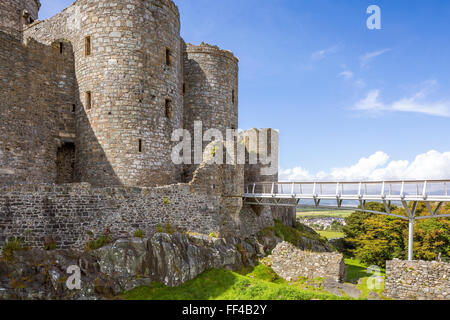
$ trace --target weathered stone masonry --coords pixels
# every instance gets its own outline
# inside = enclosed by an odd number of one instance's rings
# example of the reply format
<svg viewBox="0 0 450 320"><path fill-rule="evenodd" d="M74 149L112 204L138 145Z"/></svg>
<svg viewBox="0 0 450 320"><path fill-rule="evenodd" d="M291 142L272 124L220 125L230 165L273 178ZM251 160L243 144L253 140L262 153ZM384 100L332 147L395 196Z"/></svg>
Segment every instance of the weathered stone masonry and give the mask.
<svg viewBox="0 0 450 320"><path fill-rule="evenodd" d="M73 96L74 88L73 56L69 50L59 53L59 42L48 46L39 43L31 39L25 44L13 36L0 32L0 181L0 185L18 183L27 181L45 183L52 183L56 182L58 148L62 146L66 139L75 136L74 117L69 97Z"/></svg>
<svg viewBox="0 0 450 320"><path fill-rule="evenodd" d="M176 230L218 234L227 238L245 238L274 223L271 208L251 208L243 205L244 180L262 181L259 173L262 166L225 165L221 166L202 165L192 166L175 165L171 158L172 147L171 134L175 129L185 128L192 132L194 120L203 121L203 132L214 127L222 131L238 128L238 60L231 52L203 43L198 46L184 43L180 36L180 18L177 6L170 0L78 0L60 13L44 21L38 21L39 0L1 0L0 8L0 247L12 236L23 237L33 246L42 248L45 238L54 238L59 248L82 247L90 236L95 237L109 230L114 234L131 234L140 229L151 235L158 225L171 224ZM274 211L274 216L291 222L292 209L286 217L285 210ZM276 182L277 174L267 179Z"/></svg>
<svg viewBox="0 0 450 320"><path fill-rule="evenodd" d="M439 262L413 261L403 261L397 259L386 262L386 271L385 294L386 296L397 299L412 300L450 300L450 263Z"/></svg>

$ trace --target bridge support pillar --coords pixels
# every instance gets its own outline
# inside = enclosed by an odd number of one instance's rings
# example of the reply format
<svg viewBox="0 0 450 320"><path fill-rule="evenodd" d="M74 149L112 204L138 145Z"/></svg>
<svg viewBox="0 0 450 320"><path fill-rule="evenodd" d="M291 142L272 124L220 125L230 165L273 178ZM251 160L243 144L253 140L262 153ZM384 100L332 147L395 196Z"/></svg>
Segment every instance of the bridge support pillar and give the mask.
<svg viewBox="0 0 450 320"><path fill-rule="evenodd" d="M413 255L414 233L414 218L410 218L409 221L409 228L408 247L408 260L411 261L413 260Z"/></svg>

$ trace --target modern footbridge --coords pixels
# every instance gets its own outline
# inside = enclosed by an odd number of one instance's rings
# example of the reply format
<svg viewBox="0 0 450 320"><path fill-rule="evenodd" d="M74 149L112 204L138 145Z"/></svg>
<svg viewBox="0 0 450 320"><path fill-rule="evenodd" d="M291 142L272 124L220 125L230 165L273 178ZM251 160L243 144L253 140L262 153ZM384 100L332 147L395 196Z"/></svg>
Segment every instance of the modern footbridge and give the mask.
<svg viewBox="0 0 450 320"><path fill-rule="evenodd" d="M440 214L439 211L444 204L450 202L449 188L450 180L421 180L417 181L389 181L367 182L284 182L254 183L246 185L244 197L246 204L266 206L281 206L296 207L304 205L329 208L348 209L359 212L366 212L390 216L407 220L409 220L408 259L413 260L413 236L415 220L437 218L449 218L450 214ZM374 211L366 209L367 202L379 202L384 204L385 212ZM428 209L428 215L416 216L416 210L419 202L425 203ZM391 204L401 205L405 210L405 215L391 213Z"/></svg>

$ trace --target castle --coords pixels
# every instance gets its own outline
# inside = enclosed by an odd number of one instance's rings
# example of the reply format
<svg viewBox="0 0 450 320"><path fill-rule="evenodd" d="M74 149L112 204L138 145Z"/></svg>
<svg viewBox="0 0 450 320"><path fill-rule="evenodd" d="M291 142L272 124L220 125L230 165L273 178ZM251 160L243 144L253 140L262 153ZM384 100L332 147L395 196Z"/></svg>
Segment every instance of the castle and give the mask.
<svg viewBox="0 0 450 320"><path fill-rule="evenodd" d="M193 45L184 42L180 35L180 17L177 6L170 0L78 0L54 17L41 21L37 17L41 5L40 0L2 0L0 5L0 248L11 237L26 237L29 244L40 247L48 236L55 240L59 248L83 247L90 235L98 235L105 231L120 235L129 235L139 229L150 235L160 226L171 225L177 230L245 239L272 224L274 216L291 223L293 215L292 209L253 208L243 202L245 182L277 181L277 174L261 175L261 171L267 164L211 164L204 161L200 164L175 164L170 157L175 144L171 136L176 129L186 129L194 138L197 134L195 124L201 121L203 134L209 129L217 129L225 138L227 129L238 129L238 60L232 53L207 44ZM270 129L244 131L244 136L256 137L256 146L245 140L246 156L271 153L277 168L278 164L278 131Z"/></svg>
<svg viewBox="0 0 450 320"><path fill-rule="evenodd" d="M205 44L197 46L184 43L180 36L180 15L173 1L88 1L79 0L59 14L45 21L38 21L39 0L6 0L0 4L2 40L2 62L6 64L2 71L2 137L0 146L3 153L0 166L3 170L1 178L16 182L60 183L87 182L97 186L127 185L144 187L169 184L186 181L183 168L175 166L171 160L171 133L179 127L193 131L194 120L202 121L204 130L216 128L224 131L228 128L238 129L238 59L230 52ZM23 47L7 38L6 33L25 43Z"/></svg>

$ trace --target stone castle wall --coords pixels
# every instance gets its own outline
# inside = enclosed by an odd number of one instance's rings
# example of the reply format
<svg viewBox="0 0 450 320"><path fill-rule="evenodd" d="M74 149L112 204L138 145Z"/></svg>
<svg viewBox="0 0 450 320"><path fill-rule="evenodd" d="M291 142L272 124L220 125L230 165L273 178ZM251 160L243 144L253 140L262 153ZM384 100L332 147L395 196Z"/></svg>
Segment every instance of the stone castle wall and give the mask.
<svg viewBox="0 0 450 320"><path fill-rule="evenodd" d="M388 297L406 300L450 300L450 263L439 262L415 261L404 261L396 259L391 261L386 261L386 277L384 294Z"/></svg>
<svg viewBox="0 0 450 320"><path fill-rule="evenodd" d="M146 236L152 235L161 227L165 229L168 224L174 231L198 233L231 239L244 239L255 235L261 230L274 224L269 210L257 215L249 207L237 210L219 195L193 192L190 184L181 184L162 187L144 188L95 188L88 184L73 184L71 185L32 185L4 187L0 189L0 248L12 237L22 237L29 246L43 248L46 239L54 239L58 248L83 248L88 241L108 232L114 237L132 236L137 230L143 230Z"/></svg>
<svg viewBox="0 0 450 320"><path fill-rule="evenodd" d="M219 205L219 198L212 195L199 194L193 195L188 185L178 185L145 189L135 188L94 188L87 184L57 186L51 185L30 185L22 187L18 186L0 189L0 206L1 244L11 237L23 237L28 244L34 247L42 247L46 237L55 239L58 248L82 248L92 233L91 238L104 234L108 229L115 236L133 235L136 230L143 230L147 235L156 232L158 225L164 227L169 223L175 230L205 233L218 232L222 227L222 219L217 209Z"/></svg>
<svg viewBox="0 0 450 320"><path fill-rule="evenodd" d="M166 185L180 181L181 169L175 167L170 158L172 147L170 136L173 129L182 127L183 113L182 88L182 63L179 13L175 5L169 0L131 0L126 2L117 0L79 0L59 14L25 30L24 36L34 38L44 43L49 43L61 38L68 39L73 45L76 75L78 83L76 160L77 182L88 182L96 186L117 185L143 186ZM91 55L86 55L86 37L90 37ZM86 92L91 92L91 107L87 101Z"/></svg>
<svg viewBox="0 0 450 320"><path fill-rule="evenodd" d="M32 21L36 21L38 18L38 12L41 4L39 0L2 0L0 3L0 11L1 15L0 24L0 31L13 35L15 37L20 38L22 34L23 26L28 24Z"/></svg>
<svg viewBox="0 0 450 320"><path fill-rule="evenodd" d="M23 44L19 39L0 31L0 100L1 104L0 113L0 185L25 182L38 183L55 183L57 174L57 157L58 151L66 139L74 136L74 127L71 98L74 90L74 80L73 57L70 50L60 52L58 43L46 45L30 40Z"/></svg>

